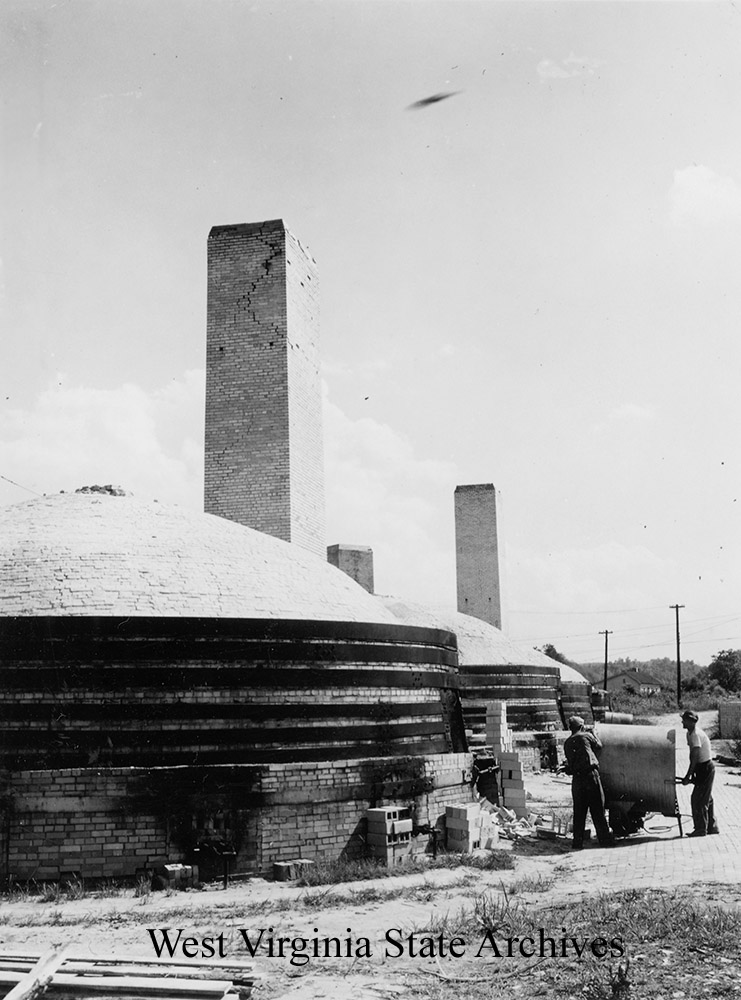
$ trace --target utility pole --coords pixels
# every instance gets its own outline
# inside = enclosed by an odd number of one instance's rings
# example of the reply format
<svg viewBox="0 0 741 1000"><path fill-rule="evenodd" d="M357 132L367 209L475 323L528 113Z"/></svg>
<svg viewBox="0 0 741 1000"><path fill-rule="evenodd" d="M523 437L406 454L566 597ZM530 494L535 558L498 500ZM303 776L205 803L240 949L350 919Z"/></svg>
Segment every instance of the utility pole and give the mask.
<svg viewBox="0 0 741 1000"><path fill-rule="evenodd" d="M684 605L676 604L669 607L675 609L676 623L676 653L677 675L677 705L681 708L681 670L680 647L679 611Z"/></svg>
<svg viewBox="0 0 741 1000"><path fill-rule="evenodd" d="M607 689L607 682L608 660L608 638L609 634L612 634L612 631L604 630L598 633L605 636L604 670L604 682L603 686L606 691Z"/></svg>

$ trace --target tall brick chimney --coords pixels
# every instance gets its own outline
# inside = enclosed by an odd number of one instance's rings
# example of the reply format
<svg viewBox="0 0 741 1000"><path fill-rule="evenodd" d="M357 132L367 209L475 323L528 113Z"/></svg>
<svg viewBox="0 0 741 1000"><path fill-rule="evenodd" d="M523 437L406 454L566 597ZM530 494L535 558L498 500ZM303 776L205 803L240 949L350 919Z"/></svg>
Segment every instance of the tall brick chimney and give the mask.
<svg viewBox="0 0 741 1000"><path fill-rule="evenodd" d="M454 495L456 549L457 605L458 611L480 619L501 629L502 624L497 526L497 494L493 484L457 485Z"/></svg>
<svg viewBox="0 0 741 1000"><path fill-rule="evenodd" d="M318 282L316 263L280 220L213 227L208 242L207 359L205 433L205 511L300 545L326 559L321 389L319 347Z"/></svg>

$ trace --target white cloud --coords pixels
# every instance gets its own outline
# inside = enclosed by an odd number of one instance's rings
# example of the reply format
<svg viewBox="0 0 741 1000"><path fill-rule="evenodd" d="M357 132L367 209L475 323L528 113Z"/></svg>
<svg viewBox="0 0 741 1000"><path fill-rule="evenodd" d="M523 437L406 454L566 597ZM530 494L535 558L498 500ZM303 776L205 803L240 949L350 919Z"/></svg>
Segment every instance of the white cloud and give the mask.
<svg viewBox="0 0 741 1000"><path fill-rule="evenodd" d="M609 415L609 419L615 421L638 421L640 422L654 419L655 415L655 410L651 407L629 402L627 402L612 410Z"/></svg>
<svg viewBox="0 0 741 1000"><path fill-rule="evenodd" d="M509 583L507 625L512 638L531 645L553 642L559 650L579 661L600 660L603 647L602 629L611 630L610 648L615 656L628 655L649 657L670 654L673 636L669 606L674 598L673 586L678 577L678 563L661 557L644 546L627 545L614 541L592 547L564 549L546 554L524 549L508 549Z"/></svg>
<svg viewBox="0 0 741 1000"><path fill-rule="evenodd" d="M559 63L551 59L544 59L539 62L536 69L538 76L542 80L564 79L594 75L595 71L602 65L602 61L589 57L576 56L573 52Z"/></svg>
<svg viewBox="0 0 741 1000"><path fill-rule="evenodd" d="M321 365L322 374L324 378L360 378L388 371L391 367L390 362L382 357L367 362L350 364L343 361L323 361Z"/></svg>
<svg viewBox="0 0 741 1000"><path fill-rule="evenodd" d="M456 480L456 467L451 463L418 458L407 440L386 425L368 418L352 420L325 397L324 420L328 543L370 545L373 550L376 590L428 603L452 603L455 599L453 513L453 491Z"/></svg>
<svg viewBox="0 0 741 1000"><path fill-rule="evenodd" d="M600 434L615 430L616 426L623 428L627 425L634 425L645 424L656 419L656 409L650 406L630 402L626 402L610 410L606 417L592 426L593 433Z"/></svg>
<svg viewBox="0 0 741 1000"><path fill-rule="evenodd" d="M30 410L8 410L0 416L0 474L27 488L23 491L1 480L0 500L5 503L18 502L30 496L29 489L38 493L69 491L84 485L113 483L137 495L195 507L202 505L203 453L202 437L204 372L192 371L151 393L131 383L112 389L96 389L79 386L56 386L41 393Z"/></svg>
<svg viewBox="0 0 741 1000"><path fill-rule="evenodd" d="M544 59L539 62L537 66L537 73L541 80L554 79L567 79L572 75L551 59Z"/></svg>
<svg viewBox="0 0 741 1000"><path fill-rule="evenodd" d="M593 75L596 70L602 66L602 61L591 57L577 56L572 52L563 62L564 66L569 67L572 75Z"/></svg>
<svg viewBox="0 0 741 1000"><path fill-rule="evenodd" d="M0 417L0 503L19 503L37 494L70 491L85 485L108 484L120 485L137 496L202 509L204 371L191 371L152 392L130 383L109 390L66 385L64 379L40 394L31 408L5 411ZM453 491L457 475L454 464L417 457L409 441L385 425L369 418L351 420L336 406L325 399L325 455L328 541L373 546L377 588L426 603L452 603L455 594L453 516Z"/></svg>
<svg viewBox="0 0 741 1000"><path fill-rule="evenodd" d="M720 175L704 165L692 165L675 171L672 187L669 194L671 223L679 227L693 224L708 225L715 225L727 223L736 223L741 220L741 188L733 178Z"/></svg>
<svg viewBox="0 0 741 1000"><path fill-rule="evenodd" d="M627 546L618 542L608 542L594 547L568 549L545 554L522 549L508 551L510 578L514 588L511 599L513 608L536 608L545 611L572 612L601 612L608 609L645 607L655 603L656 590L662 591L676 572L674 563L661 558L644 546Z"/></svg>

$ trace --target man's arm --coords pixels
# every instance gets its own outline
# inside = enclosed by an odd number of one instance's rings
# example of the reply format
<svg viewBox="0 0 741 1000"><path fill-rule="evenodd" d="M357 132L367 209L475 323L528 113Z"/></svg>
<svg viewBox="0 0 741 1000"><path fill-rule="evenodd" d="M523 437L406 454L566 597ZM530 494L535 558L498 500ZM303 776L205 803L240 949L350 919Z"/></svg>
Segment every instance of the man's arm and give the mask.
<svg viewBox="0 0 741 1000"><path fill-rule="evenodd" d="M594 751L597 756L602 749L602 745L601 741L597 735L593 730L588 730L587 735Z"/></svg>
<svg viewBox="0 0 741 1000"><path fill-rule="evenodd" d="M690 756L688 769L686 774L682 780L682 784L689 784L695 776L695 772L699 764L700 746L690 746Z"/></svg>
<svg viewBox="0 0 741 1000"><path fill-rule="evenodd" d="M564 760L558 768L557 771L568 775L572 775L572 768L573 746L569 737L564 744Z"/></svg>

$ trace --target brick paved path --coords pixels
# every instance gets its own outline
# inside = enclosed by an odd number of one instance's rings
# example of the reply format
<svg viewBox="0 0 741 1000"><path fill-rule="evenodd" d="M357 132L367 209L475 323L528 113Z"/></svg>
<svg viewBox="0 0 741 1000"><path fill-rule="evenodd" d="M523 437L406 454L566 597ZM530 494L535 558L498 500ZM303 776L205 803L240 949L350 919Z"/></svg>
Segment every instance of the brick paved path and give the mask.
<svg viewBox="0 0 741 1000"><path fill-rule="evenodd" d="M578 892L594 892L596 888L609 892L632 887L674 888L704 883L741 884L741 769L718 764L716 760L716 777L714 787L714 800L720 835L689 839L685 835L693 829L690 805L691 786L677 785L677 795L685 836L680 837L677 820L658 817L650 821L648 825L667 826L667 831L642 834L621 841L613 848L593 847L567 855L569 868L583 876ZM678 738L676 774L683 775L687 767L687 748L680 734Z"/></svg>

